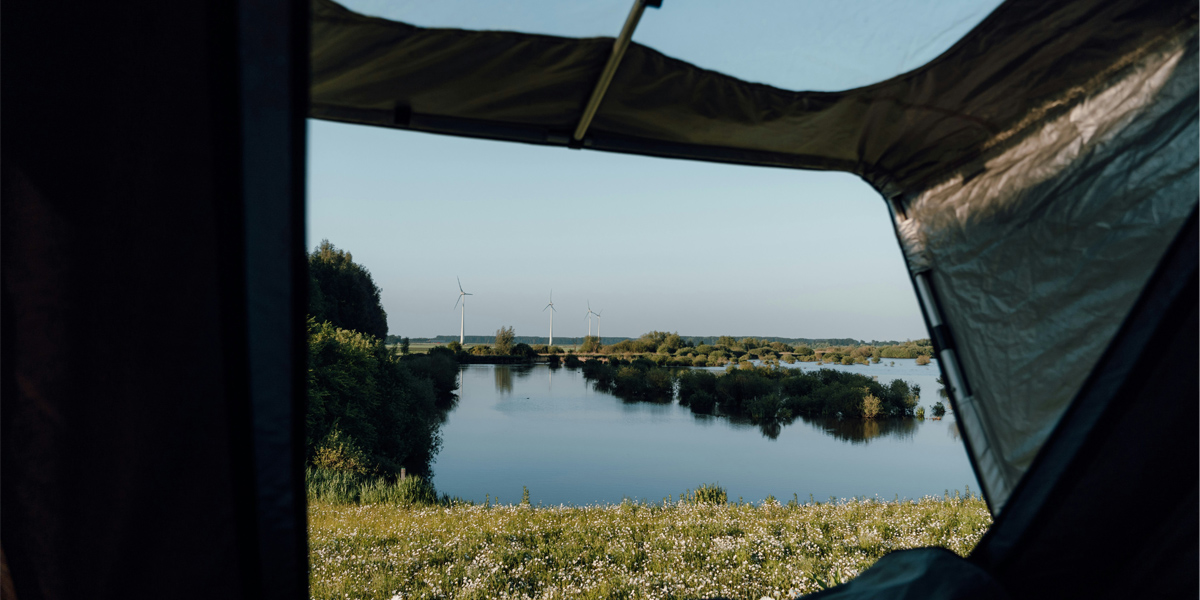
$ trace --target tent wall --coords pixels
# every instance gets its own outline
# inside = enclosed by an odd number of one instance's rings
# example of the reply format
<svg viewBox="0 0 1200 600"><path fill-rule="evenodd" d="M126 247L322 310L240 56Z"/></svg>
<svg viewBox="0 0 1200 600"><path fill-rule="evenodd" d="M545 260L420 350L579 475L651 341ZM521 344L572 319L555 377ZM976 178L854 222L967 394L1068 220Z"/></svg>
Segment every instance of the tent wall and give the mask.
<svg viewBox="0 0 1200 600"><path fill-rule="evenodd" d="M1196 426L1200 419L1200 387L1195 366L1200 363L1200 279L1200 228L1194 211L1146 286L1130 314L1013 495L1007 507L971 555L971 561L993 573L1015 597L1162 598L1195 597L1200 570L1200 486Z"/></svg>
<svg viewBox="0 0 1200 600"><path fill-rule="evenodd" d="M981 482L995 511L999 511L1117 330L1172 239L1200 198L1200 143L1197 139L1198 60L1195 28L1155 45L1058 115L1034 128L1019 142L967 166L966 173L912 197L896 215L896 224L910 269L928 278L951 339L939 340L943 346L953 346L969 389L955 391L959 421L969 438Z"/></svg>
<svg viewBox="0 0 1200 600"><path fill-rule="evenodd" d="M34 599L164 597L185 599L304 597L307 583L300 443L304 354L303 171L307 12L280 1L77 3L65 8L53 3L19 0L4 4L2 94L3 389L0 447L2 542L17 598Z"/></svg>

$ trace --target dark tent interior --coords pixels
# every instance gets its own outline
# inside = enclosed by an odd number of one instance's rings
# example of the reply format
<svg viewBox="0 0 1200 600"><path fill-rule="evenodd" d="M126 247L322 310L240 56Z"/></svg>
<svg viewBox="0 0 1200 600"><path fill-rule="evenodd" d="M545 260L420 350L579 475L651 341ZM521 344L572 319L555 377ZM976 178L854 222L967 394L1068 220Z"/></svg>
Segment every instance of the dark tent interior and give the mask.
<svg viewBox="0 0 1200 600"><path fill-rule="evenodd" d="M1197 205L1200 194L1199 58L1196 4L1142 0L1007 0L933 61L880 82L844 91L794 91L744 80L682 61L631 39L647 8L669 17L673 1L636 0L623 30L593 38L420 26L359 14L328 0L304 4L278 0L57 5L20 0L7 3L0 29L6 61L2 73L2 402L0 406L0 499L5 597L46 598L157 596L302 598L307 588L303 437L306 371L305 122L309 118L593 151L857 174L876 189L891 216L972 463L996 522L967 560L937 548L895 552L850 583L816 594L840 598L1195 597L1200 579L1200 442Z"/></svg>

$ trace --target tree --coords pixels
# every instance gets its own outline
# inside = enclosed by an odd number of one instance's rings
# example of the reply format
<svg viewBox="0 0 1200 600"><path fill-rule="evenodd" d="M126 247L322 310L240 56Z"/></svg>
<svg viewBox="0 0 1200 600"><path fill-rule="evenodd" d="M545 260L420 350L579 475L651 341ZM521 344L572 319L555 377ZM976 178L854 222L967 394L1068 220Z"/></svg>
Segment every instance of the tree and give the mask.
<svg viewBox="0 0 1200 600"><path fill-rule="evenodd" d="M400 342L400 351L401 355L408 355L410 351L410 341L408 337L403 337Z"/></svg>
<svg viewBox="0 0 1200 600"><path fill-rule="evenodd" d="M418 357L402 360L386 347L381 339L310 318L308 324L308 409L306 415L306 452L309 463L315 466L349 471L393 475L405 468L411 473L427 477L433 457L440 445L438 393L449 394L456 385L457 365L445 365L440 369L450 376L436 376L433 369L418 362L430 358Z"/></svg>
<svg viewBox="0 0 1200 600"><path fill-rule="evenodd" d="M583 341L578 350L581 353L597 353L601 348L601 344L599 338L595 336L585 336Z"/></svg>
<svg viewBox="0 0 1200 600"><path fill-rule="evenodd" d="M308 257L310 284L309 314L319 322L329 322L338 328L355 330L382 339L387 335L387 315L381 305L381 290L376 286L367 270L354 262L350 253L337 248L327 240L323 240Z"/></svg>
<svg viewBox="0 0 1200 600"><path fill-rule="evenodd" d="M943 403L939 401L933 405L932 410L933 416L939 418L944 416L946 412L946 409Z"/></svg>
<svg viewBox="0 0 1200 600"><path fill-rule="evenodd" d="M496 355L507 355L511 354L513 349L515 336L513 327L502 327L496 331L495 343L494 345Z"/></svg>
<svg viewBox="0 0 1200 600"><path fill-rule="evenodd" d="M930 356L922 354L916 358L916 365L926 365L930 364Z"/></svg>

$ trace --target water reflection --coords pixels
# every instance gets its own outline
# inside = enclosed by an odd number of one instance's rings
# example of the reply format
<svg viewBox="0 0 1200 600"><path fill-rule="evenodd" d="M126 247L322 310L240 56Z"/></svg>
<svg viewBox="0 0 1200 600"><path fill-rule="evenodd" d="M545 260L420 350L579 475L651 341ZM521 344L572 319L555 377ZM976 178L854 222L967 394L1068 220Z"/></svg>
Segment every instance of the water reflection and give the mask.
<svg viewBox="0 0 1200 600"><path fill-rule="evenodd" d="M790 497L794 492L815 497L873 495L915 498L976 484L961 443L948 430L954 415L940 421L788 418L766 423L715 415L701 415L675 403L628 403L593 388L577 369L563 368L552 373L546 366L498 365L466 365L461 372L460 400L441 429L443 445L435 466L438 490L483 502L486 494L519 499L524 485L530 488L533 502L569 503L618 502L625 496L657 500L707 481L717 481L736 498ZM936 390L932 376L920 381L923 389Z"/></svg>
<svg viewBox="0 0 1200 600"><path fill-rule="evenodd" d="M506 365L496 365L493 370L496 391L506 394L511 394L513 387L513 373L511 368Z"/></svg>
<svg viewBox="0 0 1200 600"><path fill-rule="evenodd" d="M902 440L912 440L918 426L918 420L911 418L881 419L831 419L803 418L805 422L821 430L834 438L854 444L867 443L874 439L886 436Z"/></svg>

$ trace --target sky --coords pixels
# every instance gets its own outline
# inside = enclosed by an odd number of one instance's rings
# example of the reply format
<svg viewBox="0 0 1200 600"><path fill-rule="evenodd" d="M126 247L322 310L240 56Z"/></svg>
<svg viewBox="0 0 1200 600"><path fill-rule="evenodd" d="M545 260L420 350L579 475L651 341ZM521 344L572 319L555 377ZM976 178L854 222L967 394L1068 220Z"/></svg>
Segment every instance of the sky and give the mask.
<svg viewBox="0 0 1200 600"><path fill-rule="evenodd" d="M467 292L466 335L492 335L502 326L513 326L517 335L548 335L551 311L543 310L553 294L555 335L577 337L588 333L587 308L602 313L600 334L632 338L654 329L689 335L714 335L901 340L927 336L884 201L863 180L848 174L737 166L486 141L309 120L307 240L310 249L324 239L352 253L380 286L391 334L418 338L459 333L458 276ZM672 55L747 79L793 89L845 89L872 83L920 65L941 53L989 12L996 2L939 1L901 5L920 9L896 11L894 2L771 2L771 10L799 11L790 22L807 35L786 35L783 21L727 9L736 3L666 1L661 11L647 11L634 39ZM513 29L560 35L616 35L629 2L561 0L513 3L423 2L361 2L347 5L356 10L426 26Z"/></svg>

